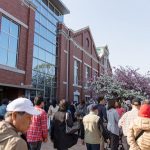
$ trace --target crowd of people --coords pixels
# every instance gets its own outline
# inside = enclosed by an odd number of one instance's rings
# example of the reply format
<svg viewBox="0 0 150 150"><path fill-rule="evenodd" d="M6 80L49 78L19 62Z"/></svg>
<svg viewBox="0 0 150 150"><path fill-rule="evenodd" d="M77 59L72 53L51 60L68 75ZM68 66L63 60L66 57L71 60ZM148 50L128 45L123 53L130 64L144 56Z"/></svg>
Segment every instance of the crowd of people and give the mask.
<svg viewBox="0 0 150 150"><path fill-rule="evenodd" d="M120 147L123 150L150 150L150 99L142 100L135 98L129 100L123 101L116 99L112 99L106 100L104 96L99 96L96 101L92 101L86 102L82 99L78 104L74 104L63 99L59 101L59 104L54 100L50 106L47 113L44 109L44 101L42 97L36 97L32 103L28 98L20 97L10 102L6 99L2 100L2 103L0 107L0 150L40 150L42 143L47 142L49 138L53 143L54 147L58 150L66 150L71 147L77 144L79 138L81 139L81 143L89 150L104 150L108 149L113 150L119 150Z"/></svg>

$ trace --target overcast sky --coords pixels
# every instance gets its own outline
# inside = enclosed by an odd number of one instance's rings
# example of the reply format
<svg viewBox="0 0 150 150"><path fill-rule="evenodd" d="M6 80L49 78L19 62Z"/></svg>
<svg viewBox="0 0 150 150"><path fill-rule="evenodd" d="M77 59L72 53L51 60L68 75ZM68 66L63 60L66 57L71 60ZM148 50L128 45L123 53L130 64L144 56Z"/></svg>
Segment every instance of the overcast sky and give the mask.
<svg viewBox="0 0 150 150"><path fill-rule="evenodd" d="M121 66L131 66L134 68L140 68L140 72L144 74L150 69L150 0L61 0L67 7L70 11L70 13L64 17L64 21L67 26L72 29L75 30L89 26L96 45L97 47L100 46L108 45L110 53L110 59L111 65L116 67Z"/></svg>

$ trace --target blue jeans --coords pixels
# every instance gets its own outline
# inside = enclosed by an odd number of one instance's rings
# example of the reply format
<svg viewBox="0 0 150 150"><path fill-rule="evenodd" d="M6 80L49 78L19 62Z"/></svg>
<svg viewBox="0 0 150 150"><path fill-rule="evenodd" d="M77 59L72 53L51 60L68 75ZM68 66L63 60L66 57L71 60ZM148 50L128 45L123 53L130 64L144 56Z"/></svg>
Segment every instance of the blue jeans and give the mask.
<svg viewBox="0 0 150 150"><path fill-rule="evenodd" d="M100 150L100 144L90 144L86 143L87 150Z"/></svg>
<svg viewBox="0 0 150 150"><path fill-rule="evenodd" d="M41 148L41 146L42 142L40 141L36 141L38 142L28 142L29 148L29 150L40 150Z"/></svg>

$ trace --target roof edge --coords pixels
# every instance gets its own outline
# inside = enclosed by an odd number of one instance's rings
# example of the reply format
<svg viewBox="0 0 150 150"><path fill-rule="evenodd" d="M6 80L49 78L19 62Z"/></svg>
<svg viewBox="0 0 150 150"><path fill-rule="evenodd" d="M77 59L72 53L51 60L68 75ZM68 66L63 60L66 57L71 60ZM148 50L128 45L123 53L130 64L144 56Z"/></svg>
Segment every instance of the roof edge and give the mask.
<svg viewBox="0 0 150 150"><path fill-rule="evenodd" d="M60 10L60 11L63 15L70 14L70 11L61 0L50 0L51 3L59 10Z"/></svg>

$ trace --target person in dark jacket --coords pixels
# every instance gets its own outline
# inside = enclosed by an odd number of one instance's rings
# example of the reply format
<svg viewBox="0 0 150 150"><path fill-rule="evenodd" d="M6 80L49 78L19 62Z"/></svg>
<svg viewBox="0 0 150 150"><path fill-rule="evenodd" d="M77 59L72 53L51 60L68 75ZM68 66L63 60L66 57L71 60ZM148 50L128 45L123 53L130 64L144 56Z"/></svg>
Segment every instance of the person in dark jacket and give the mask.
<svg viewBox="0 0 150 150"><path fill-rule="evenodd" d="M100 117L102 122L105 123L103 122L107 122L107 111L105 106L106 102L106 99L105 101L104 96L100 96L100 98L99 96L97 100L98 104L98 116Z"/></svg>
<svg viewBox="0 0 150 150"><path fill-rule="evenodd" d="M56 148L58 150L66 150L76 144L78 139L78 136L74 134L66 134L66 122L67 124L67 125L71 127L73 126L73 122L72 120L71 113L67 118L66 120L66 115L68 112L67 113L68 108L68 104L64 99L60 101L59 108L58 112L55 113L53 120L53 124L51 128L51 139L54 144L54 148Z"/></svg>
<svg viewBox="0 0 150 150"><path fill-rule="evenodd" d="M103 125L106 121L107 123L107 111L105 106L106 102L105 98L103 97L105 96L100 96L100 98L99 96L97 100L98 104L98 115L100 118ZM104 150L104 139L102 136L100 146L100 150Z"/></svg>

